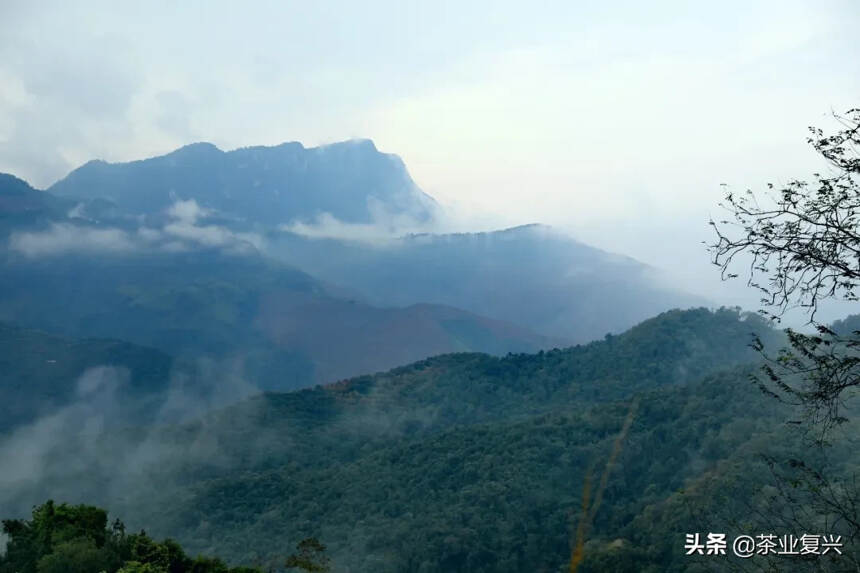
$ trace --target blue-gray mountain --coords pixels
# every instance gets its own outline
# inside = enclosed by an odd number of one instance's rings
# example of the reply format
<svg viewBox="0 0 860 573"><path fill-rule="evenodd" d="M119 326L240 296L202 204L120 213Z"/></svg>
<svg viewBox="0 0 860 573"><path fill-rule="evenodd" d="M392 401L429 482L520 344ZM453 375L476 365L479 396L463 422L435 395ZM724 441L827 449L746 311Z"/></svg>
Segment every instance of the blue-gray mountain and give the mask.
<svg viewBox="0 0 860 573"><path fill-rule="evenodd" d="M559 346L557 342L519 326L478 316L455 308L429 304L383 308L342 297L312 276L253 254L237 255L213 252L78 255L70 254L24 258L16 255L0 256L0 320L65 336L113 338L154 347L185 358L206 357L236 366L249 382L263 389L291 389L385 369L444 352L477 351L499 354Z"/></svg>
<svg viewBox="0 0 860 573"><path fill-rule="evenodd" d="M32 226L55 218L64 216L64 210L71 207L70 202L33 188L25 181L10 174L0 173L0 238L12 229Z"/></svg>
<svg viewBox="0 0 860 573"><path fill-rule="evenodd" d="M536 331L573 342L583 342L621 331L664 310L705 304L704 300L660 284L658 271L631 258L612 254L586 245L546 226L530 225L495 232L411 235L399 239L373 243L335 239L316 239L283 232L268 243L273 255L322 279L358 291L374 304L402 305L429 302L462 308L478 314L523 325Z"/></svg>
<svg viewBox="0 0 860 573"><path fill-rule="evenodd" d="M284 222L313 221L324 212L346 223L378 223L382 217L429 222L438 214L435 202L417 188L398 157L380 153L370 141L360 140L307 149L296 143L223 152L210 144L193 144L160 157L116 165L93 160L44 192L12 176L0 177L0 238L7 248L0 255L0 319L68 336L117 338L179 354L240 357L253 381L265 388L292 388L395 366L446 351L480 351L494 353L529 351L590 340L624 329L665 309L702 304L700 300L657 285L654 271L632 259L603 252L539 225L488 233L409 236L373 243L335 239L315 239L282 230ZM179 200L191 211L174 212Z"/></svg>
<svg viewBox="0 0 860 573"><path fill-rule="evenodd" d="M426 222L434 217L437 207L435 201L419 189L409 175L401 159L395 155L380 153L370 140L353 140L308 149L295 141L272 147L256 146L225 152L208 143L198 143L186 146L166 155L134 162L113 164L102 161L90 161L50 187L48 191L59 196L83 199L108 199L120 207L136 213L157 214L178 200L196 200L200 205L241 221L274 225L296 221L311 221L326 213L342 221L352 223L371 223L387 213L406 215L415 221Z"/></svg>

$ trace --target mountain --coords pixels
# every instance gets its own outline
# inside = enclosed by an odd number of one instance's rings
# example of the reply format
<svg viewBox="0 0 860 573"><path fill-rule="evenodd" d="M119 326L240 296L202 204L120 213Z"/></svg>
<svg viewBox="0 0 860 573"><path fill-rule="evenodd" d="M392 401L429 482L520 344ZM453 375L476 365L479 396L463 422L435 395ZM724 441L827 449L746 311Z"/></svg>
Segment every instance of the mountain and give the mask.
<svg viewBox="0 0 860 573"><path fill-rule="evenodd" d="M242 564L280 553L279 547L310 535L326 542L338 572L355 571L453 573L560 573L568 568L588 475L594 492L630 410L628 403L583 404L538 415L506 418L472 426L452 425L426 436L406 435L364 446L356 457L335 455L324 449L347 429L323 439L309 438L323 453L307 458L282 457L277 467L235 471L199 480L177 503L159 502L159 532L168 532L197 550L225 555ZM781 436L779 422L785 415L747 382L748 369L711 375L679 388L663 387L639 395L632 425L607 481L602 502L593 522L580 572L687 572L695 562L707 567L707 561L684 555L685 532L735 531L731 519L744 519L750 530L786 532L748 509L750 504L767 505L766 486L771 478L760 453L786 453L801 442ZM147 512L151 524L158 518Z"/></svg>
<svg viewBox="0 0 860 573"><path fill-rule="evenodd" d="M568 349L499 358L477 354L457 354L435 357L387 372L291 393L265 393L185 425L111 432L95 439L69 436L72 443L44 462L41 478L6 490L1 506L21 513L46 495L101 504L126 517L132 526L145 522L155 535L173 535L193 551L215 552L247 565L274 556L304 537L317 536L329 546L337 571L559 571L566 566L588 474L595 486L626 418L632 420L592 528L585 571L684 571L691 565L683 553L683 532L725 527L721 511L737 511L747 519L741 504L754 499L768 475L766 465L755 462L762 448L788 448L794 441L776 434L784 413L747 381L756 355L747 345L753 332L775 343L778 337L759 317L700 309L665 313L618 336ZM710 517L704 521L684 510L682 489L689 487L688 497ZM68 465L65 452L86 452L76 467ZM89 456L99 457L98 465L86 465ZM748 473L739 483L738 467Z"/></svg>
<svg viewBox="0 0 860 573"><path fill-rule="evenodd" d="M25 181L10 174L0 173L0 216L5 217L26 213L36 213L47 210L52 197L33 188Z"/></svg>
<svg viewBox="0 0 860 573"><path fill-rule="evenodd" d="M214 240L226 231L237 237L254 234L253 248L340 288L351 297L378 307L408 307L425 304L445 306L516 325L566 343L583 342L621 331L663 310L709 304L706 300L675 290L661 278L660 272L629 258L601 251L543 225L530 225L486 233L418 234L376 241L324 238L330 230L389 229L394 224L431 226L443 216L435 202L416 187L399 157L380 153L370 140L353 140L309 149L296 142L273 147L251 147L225 152L208 143L192 144L163 156L127 163L88 162L49 188L50 193L75 206L68 211L80 222L131 233L163 231L181 239ZM193 219L195 229L181 229L177 217Z"/></svg>
<svg viewBox="0 0 860 573"><path fill-rule="evenodd" d="M522 325L536 331L575 342L583 342L601 337L608 332L620 332L647 318L670 308L698 306L706 301L659 283L659 272L631 258L608 253L581 243L549 227L538 225L529 225L494 232L476 233L411 235L398 239L374 242L313 238L292 233L280 233L269 237L268 253L327 281L355 290L375 304L404 305L426 302L454 306L481 315Z"/></svg>
<svg viewBox="0 0 860 573"><path fill-rule="evenodd" d="M0 424L0 434L15 427L33 422L41 416L54 412L80 398L79 392L87 393L80 383L82 377L98 378L104 374L99 370L107 367L121 370L127 382L126 386L117 390L122 394L117 399L136 405L138 416L155 405L150 400L164 399L174 359L162 352L115 340L71 339L0 322L0 401L4 406Z"/></svg>
<svg viewBox="0 0 860 573"><path fill-rule="evenodd" d="M0 204L8 237L0 254L0 320L73 338L110 338L159 349L189 361L201 357L226 363L259 388L285 390L382 370L440 353L474 351L496 354L537 350L564 344L562 340L541 335L524 327L444 305L420 302L404 305L370 304L353 290L319 280L299 270L261 256L256 246L262 239L257 233L232 230L242 226L220 213L206 210L193 201L177 202L145 222L114 201L101 198L72 200L34 189L18 178L0 177ZM360 142L334 146L321 155L345 158L368 147Z"/></svg>
<svg viewBox="0 0 860 573"><path fill-rule="evenodd" d="M183 147L166 155L133 162L112 164L102 161L90 161L50 187L48 191L61 197L84 199L105 199L134 214L158 215L178 200L194 200L203 208L215 210L226 217L245 222L274 225L296 221L312 221L325 214L348 223L372 223L379 215L392 214L423 223L432 219L437 208L435 202L415 185L399 157L379 152L370 140L352 140L308 149L295 141L272 147L256 146L225 152L209 143L197 143Z"/></svg>
<svg viewBox="0 0 860 573"><path fill-rule="evenodd" d="M434 216L435 204L414 185L399 158L378 152L372 142L360 140L307 149L296 143L223 152L209 144L191 144L165 156L121 164L89 162L46 191L36 191L18 179L14 191L35 205L48 205L32 224L10 217L5 251L0 256L0 319L72 337L117 338L187 358L204 356L237 363L260 388L285 390L390 368L441 353L476 350L493 354L532 351L596 339L669 308L692 306L703 302L659 285L653 270L635 260L594 249L546 227L533 225L489 233L411 235L376 243L314 238L283 230L285 221L309 220L326 213L348 223L373 223L382 212L425 222Z"/></svg>
<svg viewBox="0 0 860 573"><path fill-rule="evenodd" d="M854 333L860 332L860 314L853 314L842 319L834 321L830 326L830 327L837 335L847 337Z"/></svg>
<svg viewBox="0 0 860 573"><path fill-rule="evenodd" d="M25 181L10 174L0 173L0 237L9 233L13 228L30 227L36 226L54 218L64 216L66 211L72 207L71 203L47 193L34 189Z"/></svg>
<svg viewBox="0 0 860 573"><path fill-rule="evenodd" d="M252 253L237 254L215 250L194 250L187 252L102 252L97 255L69 253L28 257L13 253L0 258L0 319L70 337L112 338L159 349L182 358L209 357L242 372L252 384L265 389L291 389L382 370L444 352L476 351L500 354L515 351L532 351L557 345L556 341L511 324L440 305L425 304L399 308L382 308L351 299L307 274ZM66 228L58 240L65 242L69 236Z"/></svg>

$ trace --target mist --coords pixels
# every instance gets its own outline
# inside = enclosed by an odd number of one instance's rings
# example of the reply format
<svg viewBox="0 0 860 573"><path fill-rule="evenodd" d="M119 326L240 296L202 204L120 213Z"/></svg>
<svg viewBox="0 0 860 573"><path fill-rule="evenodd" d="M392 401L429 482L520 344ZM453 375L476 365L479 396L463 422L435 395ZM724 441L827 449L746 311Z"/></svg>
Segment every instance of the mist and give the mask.
<svg viewBox="0 0 860 573"><path fill-rule="evenodd" d="M214 361L203 359L174 369L164 387L149 393L134 394L129 391L129 372L125 368L106 365L89 368L74 381L75 393L68 403L0 436L0 457L3 461L3 471L0 475L0 513L7 517L23 517L36 505L49 498L74 503L103 503L133 524L139 522L139 513L149 500L160 499L178 477L177 468L189 462L211 467L227 464L228 459L207 431L205 423L181 434L181 439L166 432L165 428L192 425L214 411L257 394L260 390L241 375L241 360Z"/></svg>
<svg viewBox="0 0 860 573"><path fill-rule="evenodd" d="M383 149L401 155L420 187L446 205L460 204L477 220L492 219L495 229L536 222L570 229L576 238L608 251L623 253L673 273L683 285L711 298L742 298L720 285L697 250L724 182L741 189L808 175L818 168L805 142L807 125L827 126L829 111L847 109L860 89L857 48L851 23L858 18L856 2L738 2L718 8L666 2L647 8L629 1L617 12L606 7L552 3L533 11L508 3L489 14L479 2L459 5L454 19L445 5L432 10L386 3L365 11L341 2L334 8L251 5L238 13L229 3L208 3L206 28L200 30L198 9L174 6L168 23L157 10L102 4L95 22L83 8L59 3L41 11L18 1L4 4L3 62L0 66L0 166L45 187L91 158L119 161L157 155L193 141L212 141L226 149L295 140L314 145L356 137L370 137ZM236 27L256 30L240 50L220 40ZM214 233L195 231L199 239L218 241ZM354 228L349 236L375 234L375 230ZM163 28L157 39L144 31Z"/></svg>
<svg viewBox="0 0 860 573"><path fill-rule="evenodd" d="M92 226L93 221L80 217L84 214L83 203L77 206L69 213L69 222L53 222L46 230L28 231L13 231L8 240L8 250L32 258L70 254L97 255L101 254L168 253L187 252L196 249L218 249L231 254L256 253L263 247L262 235L251 232L235 232L222 225L206 224L204 220L212 212L200 207L195 200L177 201L165 211L166 220L161 227L145 226L129 229L102 225Z"/></svg>

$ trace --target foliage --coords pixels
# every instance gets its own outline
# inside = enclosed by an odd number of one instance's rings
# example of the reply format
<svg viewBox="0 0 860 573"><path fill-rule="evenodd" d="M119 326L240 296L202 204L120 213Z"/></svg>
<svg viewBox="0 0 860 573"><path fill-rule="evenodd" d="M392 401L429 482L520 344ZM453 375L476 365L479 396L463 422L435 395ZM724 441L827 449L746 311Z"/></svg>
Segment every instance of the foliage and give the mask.
<svg viewBox="0 0 860 573"><path fill-rule="evenodd" d="M818 325L818 335L808 335L786 328L790 348L782 348L776 357L769 357L761 340L754 341L754 348L762 353L766 360L762 368L766 378L766 383L756 378L762 391L785 402L803 408L807 420L816 433L816 441L823 442L833 427L845 422L846 401L856 394L855 389L860 383L860 332L845 336L840 336L830 328Z"/></svg>
<svg viewBox="0 0 860 573"><path fill-rule="evenodd" d="M530 355L488 356L468 353L439 356L387 372L303 391L263 394L194 423L154 430L145 435L146 448L173 447L133 483L159 486L120 488L121 498L93 489L82 495L121 512L159 535L179 539L191 551L224 556L232 562L285 564L281 548L311 537L325 542L333 571L506 572L558 572L569 563L573 535L582 515L582 485L595 468L610 466L599 510L593 516L579 571L689 571L695 563L683 551L684 533L717 527L720 511L741 508L763 496L770 470L760 453L783 458L800 444L795 432L785 436L785 406L762 395L748 380L757 354L747 346L752 334L775 342L765 320L730 309L667 312L622 334L586 345ZM106 436L99 465L118 471L124 452L136 449L134 431ZM770 523L753 515L745 524L724 520L726 534L770 529ZM612 454L634 399L639 406L617 454ZM849 475L857 453L833 450L845 464L833 472ZM96 477L90 468L84 475L67 474L69 482L97 483L112 476Z"/></svg>
<svg viewBox="0 0 860 573"><path fill-rule="evenodd" d="M819 305L826 298L855 303L858 299L857 287L860 283L860 131L860 109L851 109L843 116L835 116L843 128L826 137L821 129L811 128L809 142L828 164L831 173L815 175L815 190L805 181L793 180L776 193L762 196L749 190L743 195L727 194L723 205L735 219L711 223L717 234L717 241L710 246L714 264L720 267L725 278L738 276L729 270L737 257L751 257L748 284L763 292L763 313L777 320L789 309L798 306L808 311L810 321L818 327L819 335L789 332L790 346L765 367L764 385L771 383L773 395L784 394L803 403L825 430L842 421L839 406L847 391L860 386L860 364L857 351L859 334L853 333L839 334L814 322ZM739 237L728 231L732 228L740 229Z"/></svg>
<svg viewBox="0 0 860 573"><path fill-rule="evenodd" d="M324 554L326 547L318 539L311 537L303 540L298 543L296 547L296 552L290 555L287 559L285 565L287 569L297 568L310 573L325 573L330 571L329 563L330 561Z"/></svg>
<svg viewBox="0 0 860 573"><path fill-rule="evenodd" d="M825 449L833 447L834 430L849 423L848 413L857 413L855 398L860 384L860 333L855 315L828 327L815 321L819 305L828 299L851 303L858 301L860 278L860 109L851 109L843 116L834 116L842 128L827 137L821 129L811 128L809 142L828 164L829 174L815 174L814 190L804 181L792 180L775 195L762 196L749 191L740 197L728 192L724 206L729 210L735 221L711 222L718 238L710 247L714 263L722 268L724 278L736 277L728 268L740 256L751 258L748 284L762 291L762 313L778 321L790 307L804 308L817 332L809 334L786 329L789 346L772 356L762 341L756 340L753 347L765 357L762 374L752 377L767 395L801 408L805 417L795 421L818 448L800 448L779 458L767 457L781 506L769 507L768 514L777 522L789 511L791 523L820 521L843 529L845 538L851 545L860 540L860 492L856 484L857 468L839 474L827 462ZM848 426L854 429L839 436L839 442L852 444L857 426ZM741 229L740 236L734 237L726 229L727 225ZM847 560L860 569L855 555Z"/></svg>
<svg viewBox="0 0 860 573"><path fill-rule="evenodd" d="M51 500L33 509L31 520L3 520L3 531L9 538L5 555L0 555L0 573L92 573L101 571L109 573L259 573L259 570L245 567L228 567L221 559L205 557L189 558L177 543L169 539L162 542L153 541L145 532L127 534L124 526L118 519L108 528L105 510L85 505L72 506L65 504L57 505Z"/></svg>
<svg viewBox="0 0 860 573"><path fill-rule="evenodd" d="M298 392L260 396L167 436L171 442L193 442L198 431L219 445L219 466L196 463L190 451L176 492L140 518L202 552L216 551L245 562L265 561L286 540L295 543L309 536L324 540L337 567L359 571L552 571L569 560L571 535L580 512L582 483L591 465L603 466L627 414L630 399L640 394L639 410L607 482L600 511L595 516L581 571L594 571L594 558L615 565L630 561L631 569L682 570L687 564L681 550L684 527L705 527L674 514L649 521L647 536L630 524L727 459L755 464L756 447L765 443L779 422L760 416L780 406L765 400L746 380L750 369L725 370L757 356L747 345L753 332L766 339L774 335L762 320L727 309L715 312L700 310L668 312L618 336L570 349L500 358L471 354L443 355L385 373ZM621 537L632 552L603 552Z"/></svg>

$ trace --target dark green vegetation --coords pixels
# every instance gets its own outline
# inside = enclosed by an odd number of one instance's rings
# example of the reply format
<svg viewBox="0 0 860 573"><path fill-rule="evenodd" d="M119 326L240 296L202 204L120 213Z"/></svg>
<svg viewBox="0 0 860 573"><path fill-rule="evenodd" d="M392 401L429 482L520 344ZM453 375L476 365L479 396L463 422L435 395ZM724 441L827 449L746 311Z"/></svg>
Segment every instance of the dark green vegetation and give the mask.
<svg viewBox="0 0 860 573"><path fill-rule="evenodd" d="M46 496L97 503L160 535L173 536L193 551L224 556L237 563L262 563L285 558L286 548L312 536L327 544L335 571L562 571L567 565L586 475L600 473L634 397L639 407L607 486L588 541L582 571L689 571L709 564L683 555L684 532L723 530L730 534L779 529L749 509L775 503L767 467L758 454L785 455L801 442L783 424L792 414L761 394L748 379L756 355L748 346L753 331L775 344L779 338L759 319L728 310L665 313L623 334L577 348L501 358L475 354L443 355L385 373L292 393L260 395L194 423L147 432L113 432L72 451L98 451L106 475L98 478L91 468L67 472L65 482L21 493L35 503ZM128 473L122 461L156 449L160 454ZM857 470L857 455L837 451L841 473Z"/></svg>
<svg viewBox="0 0 860 573"><path fill-rule="evenodd" d="M860 332L856 315L828 326L818 319L822 304L834 301L856 305L860 288L860 155L860 108L852 108L843 114L833 113L835 131L810 126L807 141L828 168L812 174L811 180L789 180L779 185L769 184L767 190L737 194L728 190L721 205L728 215L727 219L711 222L716 238L708 247L714 264L720 267L724 278L738 277L737 266L747 275L747 284L762 293L760 314L779 320L791 309L800 308L805 312L811 332L785 331L788 344L779 349L757 340L755 346L765 361L755 380L764 393L799 410L796 423L807 431L804 447L796 448L784 464L770 458L774 473L773 485L781 492L782 516L787 523L801 523L812 517L839 525L843 536L852 546L846 565L860 571L860 563L853 548L860 539L860 492L856 470L842 474L825 461L836 452L854 461L856 454L857 425L850 422L858 414L857 391L860 386Z"/></svg>
<svg viewBox="0 0 860 573"><path fill-rule="evenodd" d="M3 531L9 538L5 555L0 555L0 573L256 573L258 569L243 567L229 567L217 558L201 557L189 558L177 543L171 540L156 542L144 533L127 534L123 523L116 519L109 527L106 512L97 508L83 505L71 506L64 504L57 505L50 501L34 509L31 520L3 520Z"/></svg>

